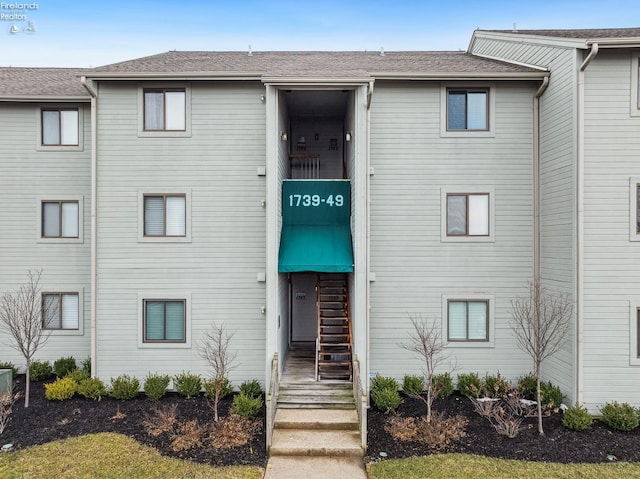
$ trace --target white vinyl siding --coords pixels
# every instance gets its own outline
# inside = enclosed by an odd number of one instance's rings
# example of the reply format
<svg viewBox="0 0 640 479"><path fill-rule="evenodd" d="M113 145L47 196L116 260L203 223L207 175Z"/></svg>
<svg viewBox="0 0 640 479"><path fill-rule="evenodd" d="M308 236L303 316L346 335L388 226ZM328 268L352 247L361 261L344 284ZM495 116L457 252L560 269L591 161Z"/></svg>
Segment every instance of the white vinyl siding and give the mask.
<svg viewBox="0 0 640 479"><path fill-rule="evenodd" d="M43 293L43 320L45 329L62 330L77 330L79 327L79 295L76 293Z"/></svg>

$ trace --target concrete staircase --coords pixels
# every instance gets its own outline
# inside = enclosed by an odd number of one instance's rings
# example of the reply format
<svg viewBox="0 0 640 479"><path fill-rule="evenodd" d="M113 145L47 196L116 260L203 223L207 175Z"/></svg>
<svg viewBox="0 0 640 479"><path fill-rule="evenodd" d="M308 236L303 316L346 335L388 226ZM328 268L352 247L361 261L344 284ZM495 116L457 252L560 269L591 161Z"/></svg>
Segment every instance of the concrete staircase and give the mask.
<svg viewBox="0 0 640 479"><path fill-rule="evenodd" d="M354 400L351 381L315 381L313 349L290 351L279 388L273 433L265 479L295 478L334 479L367 479L363 461L364 452L361 444L360 427Z"/></svg>

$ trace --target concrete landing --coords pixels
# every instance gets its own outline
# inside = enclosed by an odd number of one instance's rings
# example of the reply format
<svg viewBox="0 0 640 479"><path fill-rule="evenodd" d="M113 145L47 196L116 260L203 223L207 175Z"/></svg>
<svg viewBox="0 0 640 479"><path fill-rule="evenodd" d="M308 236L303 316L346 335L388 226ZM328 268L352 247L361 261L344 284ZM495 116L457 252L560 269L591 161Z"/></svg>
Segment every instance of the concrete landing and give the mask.
<svg viewBox="0 0 640 479"><path fill-rule="evenodd" d="M362 457L310 457L272 456L268 462L264 479L295 479L299 478L312 479L367 479L367 475Z"/></svg>

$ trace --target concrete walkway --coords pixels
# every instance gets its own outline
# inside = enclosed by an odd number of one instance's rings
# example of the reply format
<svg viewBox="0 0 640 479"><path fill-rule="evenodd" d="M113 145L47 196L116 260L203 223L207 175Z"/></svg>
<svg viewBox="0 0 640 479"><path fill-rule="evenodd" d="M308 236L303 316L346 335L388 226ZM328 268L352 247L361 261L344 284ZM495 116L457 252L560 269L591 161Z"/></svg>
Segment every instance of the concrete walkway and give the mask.
<svg viewBox="0 0 640 479"><path fill-rule="evenodd" d="M272 456L268 462L265 475L265 479L367 479L367 474L364 465L362 457L333 457L329 456L321 457L291 456Z"/></svg>

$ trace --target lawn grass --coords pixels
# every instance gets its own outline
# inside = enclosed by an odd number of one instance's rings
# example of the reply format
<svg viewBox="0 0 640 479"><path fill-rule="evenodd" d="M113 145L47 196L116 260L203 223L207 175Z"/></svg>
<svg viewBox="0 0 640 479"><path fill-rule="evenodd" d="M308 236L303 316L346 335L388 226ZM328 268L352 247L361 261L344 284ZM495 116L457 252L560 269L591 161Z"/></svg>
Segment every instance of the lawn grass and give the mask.
<svg viewBox="0 0 640 479"><path fill-rule="evenodd" d="M576 479L595 478L599 479L640 478L640 464L621 463L603 464L563 464L532 462L508 460L461 454L446 454L417 458L413 458L384 461L370 466L369 479L438 479L442 478L509 479L523 478L530 479L543 478L566 479Z"/></svg>
<svg viewBox="0 0 640 479"><path fill-rule="evenodd" d="M140 444L127 436L113 433L98 433L49 443L10 453L0 453L0 477L4 479L32 478L45 479L59 479L64 477L105 479L158 478L184 478L247 479L259 479L263 477L263 469L256 467L214 467L162 456L152 448Z"/></svg>

